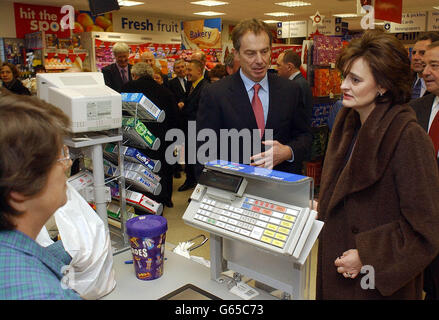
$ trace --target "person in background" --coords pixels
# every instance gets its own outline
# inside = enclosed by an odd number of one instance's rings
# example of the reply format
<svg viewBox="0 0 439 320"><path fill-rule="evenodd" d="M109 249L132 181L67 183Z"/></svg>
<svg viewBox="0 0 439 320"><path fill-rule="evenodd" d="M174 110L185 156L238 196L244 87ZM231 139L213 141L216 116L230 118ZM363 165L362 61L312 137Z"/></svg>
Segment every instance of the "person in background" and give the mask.
<svg viewBox="0 0 439 320"><path fill-rule="evenodd" d="M160 85L164 85L163 75L159 67L155 66L151 69L153 69L153 79Z"/></svg>
<svg viewBox="0 0 439 320"><path fill-rule="evenodd" d="M240 63L240 71L208 86L200 98L199 108L197 116L197 132L208 128L213 130L220 138L220 129L249 130L251 137L250 148L246 148L241 141L234 149L239 153L233 155L222 148L232 149L230 138L226 143L222 144L218 141L216 150L212 151L205 155L208 160L220 159L242 163L260 167L293 173L302 173L302 164L311 147L312 137L310 126L310 119L303 111L301 94L299 86L293 81L289 81L278 76L267 72L270 65L272 42L272 35L269 26L261 21L254 19L241 21L233 30L232 35L234 52ZM267 131L273 134L271 140L264 140ZM197 175L201 174L203 162L197 166ZM252 134L258 130L260 135ZM246 154L245 149L251 149Z"/></svg>
<svg viewBox="0 0 439 320"><path fill-rule="evenodd" d="M112 49L115 60L115 63L109 65L103 68L102 71L104 78L105 83L107 86L120 93L122 92L121 89L124 84L132 80L131 71L132 66L128 61L130 51L129 46L125 43L120 42L115 44Z"/></svg>
<svg viewBox="0 0 439 320"><path fill-rule="evenodd" d="M209 75L210 81L211 83L215 82L227 76L227 74L225 66L221 64L217 64L209 71Z"/></svg>
<svg viewBox="0 0 439 320"><path fill-rule="evenodd" d="M224 62L226 69L227 74L230 75L234 74L235 73L239 70L240 66L239 60L233 52L231 52L225 57Z"/></svg>
<svg viewBox="0 0 439 320"><path fill-rule="evenodd" d="M198 60L191 60L188 65L187 72L187 77L191 84L191 88L184 104L180 109L183 122L182 127L185 134L185 147L184 151L185 159L185 165L186 181L178 189L178 191L185 191L195 187L197 183L197 180L195 174L195 164L189 162L189 155L190 149L188 137L188 121L196 121L197 117L197 113L199 106L200 97L202 93L208 85L208 81L203 76L204 64Z"/></svg>
<svg viewBox="0 0 439 320"><path fill-rule="evenodd" d="M51 299L80 299L79 295L71 289L62 289L61 284L63 266L69 265L72 258L65 250L61 240L47 247L42 247L35 241L42 228L55 211L67 202L66 172L71 164L68 149L63 143L64 136L69 133L70 120L60 109L35 97L6 95L0 97L0 295L0 299L36 299L40 300Z"/></svg>
<svg viewBox="0 0 439 320"><path fill-rule="evenodd" d="M286 50L279 55L277 61L277 67L278 75L289 80L294 81L299 85L302 95L304 110L309 118L311 119L312 110L313 106L313 98L311 90L309 85L307 81L303 76L300 70L301 63L301 59L298 54L291 50Z"/></svg>
<svg viewBox="0 0 439 320"><path fill-rule="evenodd" d="M45 73L47 72L44 66L42 65L38 65L34 67L34 70L35 74L41 73Z"/></svg>
<svg viewBox="0 0 439 320"><path fill-rule="evenodd" d="M335 65L343 74L342 90L344 107L339 111L330 139L323 166L318 207L318 218L325 223L319 237L316 299L422 299L423 271L439 253L439 175L433 146L429 137L417 122L415 113L407 103L410 97L410 62L405 47L392 35L376 30L367 30L361 38L352 40L339 56ZM362 274L371 276L365 282Z"/></svg>
<svg viewBox="0 0 439 320"><path fill-rule="evenodd" d="M412 84L412 90L411 99L416 99L423 96L426 92L426 87L425 82L422 77L422 73L424 66L423 57L428 45L430 45L432 42L439 41L439 33L435 32L428 32L419 38L415 44L412 50L411 59L411 70L413 73L414 78Z"/></svg>
<svg viewBox="0 0 439 320"><path fill-rule="evenodd" d="M20 95L31 95L31 93L22 83L19 79L19 72L16 66L8 62L4 62L1 66L0 71L0 77L2 81L2 86L6 89L13 93Z"/></svg>
<svg viewBox="0 0 439 320"><path fill-rule="evenodd" d="M418 121L421 126L428 134L433 142L437 162L439 167L439 40L429 45L423 57L423 61L426 67L423 70L422 77L425 81L428 94L418 99L413 100L408 103L415 109ZM424 272L424 290L426 293L425 300L439 300L439 257L436 257L432 263L428 266Z"/></svg>
<svg viewBox="0 0 439 320"><path fill-rule="evenodd" d="M186 63L183 59L175 60L174 67L174 72L176 76L168 82L168 87L173 93L179 107L178 111L179 115L178 117L179 121L179 128L183 129L182 120L181 108L183 108L185 100L190 90L191 82L187 81L186 75L187 71ZM174 178L180 178L181 176L182 167L178 162L173 166L174 174Z"/></svg>
<svg viewBox="0 0 439 320"><path fill-rule="evenodd" d="M173 95L170 90L157 83L153 78L154 72L150 65L140 62L134 65L132 69L132 76L133 80L122 86L123 92L142 93L149 99L159 108L165 111L165 119L162 123L152 122L147 122L147 127L156 137L160 139L161 144L158 150L146 150L138 149L143 153L152 159L159 160L163 164L159 174L162 178L160 182L162 186L162 191L158 196L148 195L151 198L163 204L168 207L173 207L172 199L173 183L173 170L166 160L165 154L167 147L171 144L165 138L166 132L171 129L178 127L177 109L177 105Z"/></svg>
<svg viewBox="0 0 439 320"><path fill-rule="evenodd" d="M148 50L144 52L143 52L141 56L141 62L144 62L151 66L154 70L154 73L155 79L159 84L163 85L168 86L168 76L160 72L157 72L156 69L161 69L157 66L156 59L153 52ZM160 76L161 80L157 78Z"/></svg>
<svg viewBox="0 0 439 320"><path fill-rule="evenodd" d="M193 52L191 56L191 60L196 60L200 61L203 65L203 72L202 74L203 78L209 82L210 82L209 73L207 69L206 68L207 58L205 52L201 50L196 50L198 51Z"/></svg>

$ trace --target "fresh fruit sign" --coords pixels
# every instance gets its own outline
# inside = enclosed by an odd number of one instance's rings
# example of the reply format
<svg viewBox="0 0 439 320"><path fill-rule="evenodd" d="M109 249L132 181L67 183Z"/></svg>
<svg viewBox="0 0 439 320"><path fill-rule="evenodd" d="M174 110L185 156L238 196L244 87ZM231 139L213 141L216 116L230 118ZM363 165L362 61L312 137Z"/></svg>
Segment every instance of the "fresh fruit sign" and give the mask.
<svg viewBox="0 0 439 320"><path fill-rule="evenodd" d="M16 30L16 34L17 38L24 38L25 34L41 31L44 31L49 34L56 34L58 38L70 38L70 29L62 30L61 25L61 20L66 14L61 12L61 8L59 7L45 6L33 5L18 3L14 3L14 7Z"/></svg>

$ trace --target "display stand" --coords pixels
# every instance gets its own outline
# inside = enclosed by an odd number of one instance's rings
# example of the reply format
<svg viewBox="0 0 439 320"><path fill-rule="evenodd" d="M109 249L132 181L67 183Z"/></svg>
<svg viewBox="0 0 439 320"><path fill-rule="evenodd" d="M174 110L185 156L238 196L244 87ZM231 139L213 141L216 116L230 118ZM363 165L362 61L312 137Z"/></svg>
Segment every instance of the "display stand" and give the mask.
<svg viewBox="0 0 439 320"><path fill-rule="evenodd" d="M302 212L308 212L306 208L312 205L313 193L313 180L307 177L220 161L206 163L205 171L220 172L235 177L244 178L247 184L243 187L245 191L240 195L210 186L203 185L201 177L199 183L191 197L192 200L183 217L184 221L192 226L211 232L210 239L211 280L217 280L226 269L235 271L238 278L243 275L276 289L283 290L285 298L298 299L310 299L311 250L323 226L323 222L314 219L315 215L302 216ZM253 233L258 226L262 226L263 234L270 234L272 226L264 224L262 220L251 222L254 226L250 226L249 230L253 230L252 235L245 235L241 221L249 221L248 216L253 213L246 209L248 198L259 199L255 202L262 202L269 205L267 208L280 205L285 212L290 212L290 208L298 208L302 210L294 219L294 225L288 233L283 236L285 242L281 244L272 236L266 241L264 236L260 238L254 237ZM204 202L210 203L211 199L215 199L222 204L212 209L209 203L207 210ZM285 219L292 217L285 214L279 221L288 224ZM231 211L234 219L226 218ZM218 181L222 178L216 178L211 181ZM211 211L206 214L210 218L205 218L206 211ZM283 237L280 233L275 236ZM261 213L258 217L266 215Z"/></svg>
<svg viewBox="0 0 439 320"><path fill-rule="evenodd" d="M94 183L93 192L89 198L86 201L95 203L97 213L104 223L106 231L109 232L107 209L107 203L111 201L111 195L110 188L105 187L106 182L105 182L103 162L103 145L107 143L112 143L117 142L120 148L123 137L122 136L121 129L109 130L111 134L105 135L101 134L93 136L88 135L87 138L78 137L68 138L64 141L66 145L72 148L78 148L90 153L93 163L93 177ZM123 243L122 247L129 247L129 242L126 233L126 216L125 185L123 156L119 153L119 171L121 174L117 177L114 178L118 180L120 191L121 225L121 238L123 239Z"/></svg>

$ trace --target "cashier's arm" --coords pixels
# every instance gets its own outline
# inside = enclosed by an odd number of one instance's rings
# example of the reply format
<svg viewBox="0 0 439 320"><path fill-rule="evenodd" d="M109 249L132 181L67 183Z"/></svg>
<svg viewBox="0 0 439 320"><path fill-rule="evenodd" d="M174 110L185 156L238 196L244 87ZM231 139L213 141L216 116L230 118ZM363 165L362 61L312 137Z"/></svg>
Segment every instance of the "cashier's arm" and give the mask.
<svg viewBox="0 0 439 320"><path fill-rule="evenodd" d="M271 148L264 152L255 155L250 158L252 166L261 167L268 168L266 169L271 169L284 161L291 160L293 155L290 147L286 145L281 144L276 140L269 140L261 142L266 146Z"/></svg>

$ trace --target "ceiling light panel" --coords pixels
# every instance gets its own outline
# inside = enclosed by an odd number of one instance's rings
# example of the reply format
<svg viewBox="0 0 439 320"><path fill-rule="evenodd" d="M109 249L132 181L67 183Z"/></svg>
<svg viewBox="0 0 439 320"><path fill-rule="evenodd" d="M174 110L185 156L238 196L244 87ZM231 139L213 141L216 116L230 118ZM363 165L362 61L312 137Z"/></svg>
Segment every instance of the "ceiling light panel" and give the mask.
<svg viewBox="0 0 439 320"><path fill-rule="evenodd" d="M199 1L189 2L192 4L206 6L213 6L226 5L230 3L226 2L213 0L206 0L204 1Z"/></svg>
<svg viewBox="0 0 439 320"><path fill-rule="evenodd" d="M301 1L287 1L285 2L274 3L277 5L288 7L296 7L309 6L312 4L307 2Z"/></svg>
<svg viewBox="0 0 439 320"><path fill-rule="evenodd" d="M295 14L292 13L284 12L274 12L270 13L264 13L264 15L279 17L291 16Z"/></svg>
<svg viewBox="0 0 439 320"><path fill-rule="evenodd" d="M335 14L332 16L343 18L352 18L359 17L359 15L352 13L348 13L344 14Z"/></svg>
<svg viewBox="0 0 439 320"><path fill-rule="evenodd" d="M118 2L119 6L135 6L144 4L144 2L132 1L120 1Z"/></svg>
<svg viewBox="0 0 439 320"><path fill-rule="evenodd" d="M224 15L225 13L216 12L212 11L207 11L203 12L199 12L193 13L197 15L207 16L211 16Z"/></svg>

